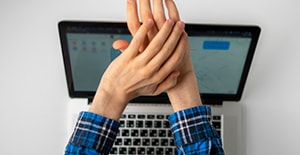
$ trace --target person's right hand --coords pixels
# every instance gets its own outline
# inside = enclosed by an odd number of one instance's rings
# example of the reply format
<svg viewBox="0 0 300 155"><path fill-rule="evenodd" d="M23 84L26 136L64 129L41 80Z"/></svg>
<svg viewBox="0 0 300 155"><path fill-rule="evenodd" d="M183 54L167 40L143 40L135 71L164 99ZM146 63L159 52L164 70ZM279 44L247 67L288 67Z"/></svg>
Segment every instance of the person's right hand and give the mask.
<svg viewBox="0 0 300 155"><path fill-rule="evenodd" d="M185 42L183 42L187 37L184 32L184 24L180 22L175 23L173 20L166 20L161 29L141 53L140 48L143 44L147 36L147 34L154 25L153 19L149 19L144 21L144 22L134 36L128 47L110 64L103 75L91 106L90 111L112 119L119 119L128 102L134 98L143 95L157 95L175 86L176 84L179 73L176 69L183 58L184 54Z"/></svg>

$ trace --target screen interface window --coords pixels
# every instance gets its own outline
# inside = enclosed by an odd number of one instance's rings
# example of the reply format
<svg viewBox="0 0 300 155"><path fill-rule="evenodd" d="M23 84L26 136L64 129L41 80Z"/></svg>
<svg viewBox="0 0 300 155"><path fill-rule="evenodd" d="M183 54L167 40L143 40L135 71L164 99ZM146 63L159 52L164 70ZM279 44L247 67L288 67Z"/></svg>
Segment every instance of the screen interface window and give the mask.
<svg viewBox="0 0 300 155"><path fill-rule="evenodd" d="M251 37L238 37L224 36L220 37L216 36L189 36L190 47L192 59L200 90L200 92L209 94L213 93L224 94L236 94L245 62L251 41ZM96 91L99 82L103 73L112 60L117 57L120 53L112 48L112 43L116 40L120 39L131 40L131 36L124 34L109 34L97 33L93 34L87 33L67 33L67 39L71 66L74 85L74 89L80 91Z"/></svg>

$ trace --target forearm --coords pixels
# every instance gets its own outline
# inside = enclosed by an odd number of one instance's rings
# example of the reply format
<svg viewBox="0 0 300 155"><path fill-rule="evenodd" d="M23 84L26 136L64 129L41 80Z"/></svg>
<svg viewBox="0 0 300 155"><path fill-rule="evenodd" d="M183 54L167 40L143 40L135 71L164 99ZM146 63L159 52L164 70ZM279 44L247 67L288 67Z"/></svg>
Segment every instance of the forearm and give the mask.
<svg viewBox="0 0 300 155"><path fill-rule="evenodd" d="M117 121L103 117L93 113L87 112L81 112L78 119L76 126L72 135L66 148L65 154L68 155L77 155L82 154L97 155L101 154L104 155L108 154L114 142L118 132L118 129L120 125Z"/></svg>
<svg viewBox="0 0 300 155"><path fill-rule="evenodd" d="M179 111L171 115L170 115L169 119L172 133L173 134L175 143L178 149L178 153L181 154L191 155L192 154L201 154L206 155L210 154L219 155L223 155L224 153L222 146L222 141L220 135L216 131L209 121L211 116L211 109L206 106L199 106L191 108L185 110Z"/></svg>

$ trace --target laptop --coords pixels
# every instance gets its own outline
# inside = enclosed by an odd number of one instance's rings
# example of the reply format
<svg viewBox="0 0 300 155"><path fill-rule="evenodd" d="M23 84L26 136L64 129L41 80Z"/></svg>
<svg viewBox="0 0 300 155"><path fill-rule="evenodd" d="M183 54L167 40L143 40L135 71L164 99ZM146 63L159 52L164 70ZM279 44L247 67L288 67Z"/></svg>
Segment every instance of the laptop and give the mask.
<svg viewBox="0 0 300 155"><path fill-rule="evenodd" d="M241 99L261 29L256 25L221 25L199 24L186 24L186 30L189 35L189 39L192 59L197 78L202 100L205 105L211 106L212 110L212 117L211 121L223 139L224 147L226 154L239 155L243 153L241 121L242 112L241 104L237 102ZM92 100L97 88L102 75L112 60L117 57L120 53L112 48L112 43L118 39L124 39L130 41L132 37L128 31L126 23L122 22L68 21L60 21L58 25L68 91L71 98L86 98L88 102L87 107ZM176 154L176 150L174 144L167 119L169 115L173 112L166 93L155 96L142 96L134 99L129 103L120 120L121 125L120 132L113 148L110 154Z"/></svg>

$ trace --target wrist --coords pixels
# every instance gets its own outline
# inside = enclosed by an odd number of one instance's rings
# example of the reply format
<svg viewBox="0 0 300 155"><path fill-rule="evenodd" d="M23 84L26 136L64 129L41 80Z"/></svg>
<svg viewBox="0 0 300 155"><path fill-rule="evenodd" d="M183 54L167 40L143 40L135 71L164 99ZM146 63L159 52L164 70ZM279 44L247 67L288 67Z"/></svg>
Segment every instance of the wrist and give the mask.
<svg viewBox="0 0 300 155"><path fill-rule="evenodd" d="M195 74L192 72L190 72L183 76L179 83L174 87L173 88L168 90L167 93L174 111L176 112L182 110L190 108L197 106L202 105L202 104L199 92L197 81Z"/></svg>
<svg viewBox="0 0 300 155"><path fill-rule="evenodd" d="M112 119L117 120L120 118L128 102L124 95L116 95L118 94L117 92L113 93L115 91L107 91L99 87L95 95L90 108L89 111L96 114Z"/></svg>

